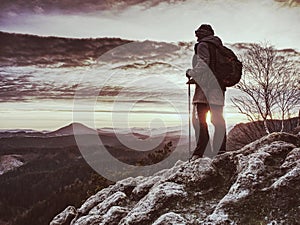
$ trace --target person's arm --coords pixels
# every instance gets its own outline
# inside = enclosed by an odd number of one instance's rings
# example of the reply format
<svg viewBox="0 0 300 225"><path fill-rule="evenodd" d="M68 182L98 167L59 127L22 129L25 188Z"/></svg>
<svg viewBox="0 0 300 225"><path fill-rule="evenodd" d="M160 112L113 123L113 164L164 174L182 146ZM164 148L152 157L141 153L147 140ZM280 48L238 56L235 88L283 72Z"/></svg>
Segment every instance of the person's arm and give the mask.
<svg viewBox="0 0 300 225"><path fill-rule="evenodd" d="M187 72L187 76L189 76L197 80L200 79L201 74L207 71L210 59L209 49L208 44L204 42L200 42L197 46L197 54L198 55L194 56L196 61L193 69L189 69Z"/></svg>
<svg viewBox="0 0 300 225"><path fill-rule="evenodd" d="M204 42L200 42L197 47L197 54L200 58L201 59L208 65L209 65L210 58L209 49L208 43ZM197 65L196 66L197 68Z"/></svg>

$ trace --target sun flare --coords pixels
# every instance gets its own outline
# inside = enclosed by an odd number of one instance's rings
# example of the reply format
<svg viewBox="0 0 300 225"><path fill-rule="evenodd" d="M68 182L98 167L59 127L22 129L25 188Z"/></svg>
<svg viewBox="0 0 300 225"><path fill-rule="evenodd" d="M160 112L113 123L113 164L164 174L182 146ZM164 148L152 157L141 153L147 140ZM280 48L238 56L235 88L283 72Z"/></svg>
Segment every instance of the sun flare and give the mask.
<svg viewBox="0 0 300 225"><path fill-rule="evenodd" d="M211 113L209 110L206 115L206 123L210 123L211 121Z"/></svg>

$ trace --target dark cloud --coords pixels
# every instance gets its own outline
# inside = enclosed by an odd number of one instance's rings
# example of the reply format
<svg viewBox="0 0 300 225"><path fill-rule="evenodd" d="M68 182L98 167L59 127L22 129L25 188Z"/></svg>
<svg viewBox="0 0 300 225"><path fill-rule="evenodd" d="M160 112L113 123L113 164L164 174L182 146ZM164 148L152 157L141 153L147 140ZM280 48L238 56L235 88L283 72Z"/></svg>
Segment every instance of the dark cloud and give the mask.
<svg viewBox="0 0 300 225"><path fill-rule="evenodd" d="M128 7L135 5L140 5L146 8L149 8L157 5L163 3L175 4L179 2L184 2L188 0L154 0L150 1L144 0L105 0L107 1L99 0L84 0L86 1L78 0L30 0L26 1L22 0L2 0L0 9L2 16L15 14L22 13L32 13L39 14L52 12L75 13L84 13L102 10L108 10L117 11L126 9ZM290 6L295 6L300 4L300 0L272 0L274 1L284 3Z"/></svg>
<svg viewBox="0 0 300 225"><path fill-rule="evenodd" d="M116 47L130 42L130 41L117 38L102 38L92 39L88 38L84 39L64 38L54 37L42 37L34 35L15 34L3 32L0 31L0 46L2 47L0 53L0 66L12 66L41 65L48 66L58 64L65 67L74 66L83 66L89 64L88 60L95 60L106 52Z"/></svg>
<svg viewBox="0 0 300 225"><path fill-rule="evenodd" d="M27 1L19 0L1 0L1 6L0 11L3 17L21 13L33 13L38 14L55 12L70 13L85 13L97 11L106 10L118 11L126 9L128 7L135 5L140 5L146 8L152 7L164 2L170 3L179 2L185 0L155 0L151 1L141 0L110 0L106 1L100 0L84 0L86 1L78 0L31 0Z"/></svg>
<svg viewBox="0 0 300 225"><path fill-rule="evenodd" d="M15 76L7 74L0 74L0 102L30 101L34 99L73 99L76 92L80 93L83 98L87 98L95 96L95 92L99 96L116 96L122 88L113 86L107 86L103 87L100 92L98 87L78 85L74 85L60 84L56 82L50 81L40 82L42 81L34 81L31 75L27 75Z"/></svg>

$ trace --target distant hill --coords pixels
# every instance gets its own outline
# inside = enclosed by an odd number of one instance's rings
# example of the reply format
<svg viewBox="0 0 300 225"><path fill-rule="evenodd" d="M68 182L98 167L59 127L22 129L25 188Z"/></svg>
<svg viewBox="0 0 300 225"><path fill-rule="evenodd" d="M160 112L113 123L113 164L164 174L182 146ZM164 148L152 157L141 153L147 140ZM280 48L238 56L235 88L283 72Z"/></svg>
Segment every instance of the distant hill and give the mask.
<svg viewBox="0 0 300 225"><path fill-rule="evenodd" d="M50 136L55 135L55 136L72 135L75 133L78 134L96 134L97 132L97 131L86 126L80 123L72 123L55 131L51 132L50 132L46 135Z"/></svg>
<svg viewBox="0 0 300 225"><path fill-rule="evenodd" d="M267 134L266 132L262 121L257 121L253 122L236 124L230 131L227 138L227 149L228 151L232 151L237 150L254 141L266 135ZM298 124L298 118L290 118L292 119L285 120L284 123L284 131L286 132L293 133ZM273 121L268 121L268 126L271 132L277 132L281 130L281 120L271 120Z"/></svg>
<svg viewBox="0 0 300 225"><path fill-rule="evenodd" d="M44 149L54 149L73 148L77 148L77 144L76 140L75 135L79 135L86 138L86 146L94 147L99 145L98 138L99 137L103 145L118 148L124 149L124 146L118 138L119 137L125 138L129 140L133 139L129 134L130 131L125 132L121 130L105 130L99 129L95 130L84 125L79 123L71 123L71 124L50 132L41 132L35 131L27 132L20 130L15 130L11 131L7 130L0 133L0 155L10 154L14 154L18 153L22 154L24 150L30 149L30 151L40 151ZM172 131L167 133L165 139L165 143L163 143L158 147L163 147L166 143L170 141L177 142L179 137L177 132ZM133 131L133 135L135 139L142 140L150 137L148 135L144 135L141 130L141 133ZM157 138L160 139L160 136L165 134L156 134L158 135L153 135L153 139ZM95 136L99 136L96 139ZM143 152L147 154L147 151Z"/></svg>

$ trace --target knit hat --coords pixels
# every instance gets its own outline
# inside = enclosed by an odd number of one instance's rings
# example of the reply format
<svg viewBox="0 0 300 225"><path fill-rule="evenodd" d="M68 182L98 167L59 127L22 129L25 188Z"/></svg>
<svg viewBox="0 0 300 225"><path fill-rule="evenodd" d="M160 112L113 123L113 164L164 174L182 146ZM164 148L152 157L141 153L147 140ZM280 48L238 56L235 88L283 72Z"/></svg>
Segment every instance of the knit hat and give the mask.
<svg viewBox="0 0 300 225"><path fill-rule="evenodd" d="M208 24L202 24L195 32L196 35L199 36L196 34L202 33L206 33L212 35L214 35L214 31L210 25Z"/></svg>

